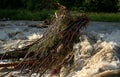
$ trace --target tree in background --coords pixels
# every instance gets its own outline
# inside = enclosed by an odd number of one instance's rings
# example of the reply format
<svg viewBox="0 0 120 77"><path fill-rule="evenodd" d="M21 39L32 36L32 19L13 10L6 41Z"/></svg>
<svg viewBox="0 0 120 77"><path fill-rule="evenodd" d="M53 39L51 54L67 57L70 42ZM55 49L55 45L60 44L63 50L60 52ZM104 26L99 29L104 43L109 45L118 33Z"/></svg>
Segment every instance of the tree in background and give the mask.
<svg viewBox="0 0 120 77"><path fill-rule="evenodd" d="M120 11L120 0L118 0L118 4L117 5L119 13Z"/></svg>
<svg viewBox="0 0 120 77"><path fill-rule="evenodd" d="M118 1L118 0L100 0L98 1L102 3L98 5L100 6L98 6L99 11L108 12L116 12L118 9L117 5Z"/></svg>
<svg viewBox="0 0 120 77"><path fill-rule="evenodd" d="M85 0L84 3L84 7L88 10L86 11L91 11L104 12L114 12L118 11L118 6L117 8L118 0Z"/></svg>
<svg viewBox="0 0 120 77"><path fill-rule="evenodd" d="M22 0L1 0L0 3L0 8L3 9L14 9L23 8L23 5Z"/></svg>
<svg viewBox="0 0 120 77"><path fill-rule="evenodd" d="M91 12L89 11L96 12L118 12L116 11L120 10L120 0L1 0L0 3L0 9L23 9L32 10L36 10L51 9L55 9L55 4L59 2L60 3L63 5L67 6L69 8L67 9L77 10L81 10Z"/></svg>
<svg viewBox="0 0 120 77"><path fill-rule="evenodd" d="M58 2L59 2L63 5L67 6L68 9L76 10L80 10L83 5L84 0L58 0Z"/></svg>
<svg viewBox="0 0 120 77"><path fill-rule="evenodd" d="M59 2L57 1L59 0L23 0L24 6L26 9L31 10L37 10L50 9L54 9L55 3Z"/></svg>

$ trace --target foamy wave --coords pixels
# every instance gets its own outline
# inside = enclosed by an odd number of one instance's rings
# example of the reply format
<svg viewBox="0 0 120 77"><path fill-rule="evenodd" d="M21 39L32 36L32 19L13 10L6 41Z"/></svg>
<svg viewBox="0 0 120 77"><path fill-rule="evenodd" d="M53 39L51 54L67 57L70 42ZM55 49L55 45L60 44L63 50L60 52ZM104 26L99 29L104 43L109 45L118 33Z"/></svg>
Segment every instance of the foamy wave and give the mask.
<svg viewBox="0 0 120 77"><path fill-rule="evenodd" d="M95 34L91 35L93 39L89 38L88 36L82 37L81 38L85 40L83 40L79 43L74 46L76 52L75 55L75 62L77 62L76 65L77 63L76 69L78 70L75 70L71 73L70 74L68 77L89 77L89 76L91 77L102 72L110 70L116 70L120 69L120 60L119 62L120 56L119 58L120 54L119 52L120 42L120 31L118 30L119 31L114 31L109 34L93 33ZM98 40L96 41L92 40L94 39ZM101 36L102 34L102 38Z"/></svg>
<svg viewBox="0 0 120 77"><path fill-rule="evenodd" d="M37 33L38 34L34 33L30 36L28 36L28 40L30 41L34 41L35 40L43 37L43 35L41 35Z"/></svg>

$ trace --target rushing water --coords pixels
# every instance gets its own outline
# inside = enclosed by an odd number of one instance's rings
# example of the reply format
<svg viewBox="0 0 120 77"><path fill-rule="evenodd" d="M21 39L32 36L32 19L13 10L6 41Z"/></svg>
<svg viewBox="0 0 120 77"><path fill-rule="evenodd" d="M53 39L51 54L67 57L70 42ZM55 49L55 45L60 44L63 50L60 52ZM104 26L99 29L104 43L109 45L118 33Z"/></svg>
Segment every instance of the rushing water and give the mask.
<svg viewBox="0 0 120 77"><path fill-rule="evenodd" d="M88 26L86 31L83 33L85 34L80 37L80 42L74 45L75 57L75 61L73 71L69 72L69 73L68 77L88 77L92 75L95 75L101 72L103 72L109 70L116 70L120 68L120 63L119 61L120 55L119 51L120 47L120 23L96 22L90 22L89 26ZM36 28L28 27L28 25L41 23L41 21L0 21L0 52L2 53L6 51L7 50L12 50L15 48L19 48L26 45L27 44L33 40L37 39L42 37L42 34L45 29ZM18 75L18 71L11 72L11 74L17 75L17 77L27 77L27 75L19 76ZM61 77L64 75L67 70L66 66L65 68L61 69L64 71L60 73ZM33 74L33 77L37 77L37 75ZM48 77L48 75L43 76L46 77ZM0 62L3 63L5 62Z"/></svg>

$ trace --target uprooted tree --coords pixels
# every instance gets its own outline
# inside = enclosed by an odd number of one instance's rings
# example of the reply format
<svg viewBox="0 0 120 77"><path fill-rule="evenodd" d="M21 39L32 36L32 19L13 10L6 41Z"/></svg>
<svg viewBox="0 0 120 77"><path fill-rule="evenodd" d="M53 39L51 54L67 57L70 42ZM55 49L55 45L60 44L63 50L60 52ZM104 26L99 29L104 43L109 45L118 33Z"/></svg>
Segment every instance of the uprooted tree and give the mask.
<svg viewBox="0 0 120 77"><path fill-rule="evenodd" d="M74 62L73 59L74 57L73 44L78 42L80 37L81 33L80 31L86 27L86 25L89 21L88 17L82 14L79 14L81 15L75 17L71 15L69 11L66 8L66 7L59 4L58 5L59 9L57 12L56 11L54 16L51 20L51 21L50 25L46 31L46 32L43 33L43 37L35 41L31 44L20 49L16 49L16 50L11 52L7 52L4 54L0 54L0 58L5 59L16 59L23 58L23 60L18 60L18 62L16 62L5 64L0 64L0 67L6 67L13 66L18 69L25 70L27 67L30 71L29 73L30 75L35 72L40 74L41 77L46 71L50 70L52 71L51 75L55 73L59 73L60 69L64 66L70 64L71 64Z"/></svg>

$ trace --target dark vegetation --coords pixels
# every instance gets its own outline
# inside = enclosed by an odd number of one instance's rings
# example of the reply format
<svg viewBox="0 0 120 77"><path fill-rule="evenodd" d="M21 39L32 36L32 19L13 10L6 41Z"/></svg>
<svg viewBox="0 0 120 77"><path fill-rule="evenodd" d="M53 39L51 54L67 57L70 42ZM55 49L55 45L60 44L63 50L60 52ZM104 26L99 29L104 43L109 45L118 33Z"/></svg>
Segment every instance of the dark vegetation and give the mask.
<svg viewBox="0 0 120 77"><path fill-rule="evenodd" d="M99 12L118 12L120 8L119 7L120 3L119 5L119 0L1 0L0 3L0 8L3 9L24 9L32 11L38 10L37 11L39 10L40 11L44 9L56 9L55 6L57 2L58 2L64 5L70 9L77 10L90 11L94 12L92 11Z"/></svg>
<svg viewBox="0 0 120 77"><path fill-rule="evenodd" d="M91 16L91 15L91 12L102 13L100 12L105 13L115 13L120 11L120 0L1 0L0 3L0 19L9 18L13 20L43 20L47 18L51 18L53 14L56 10L56 3L61 3L63 5L67 6L68 8L69 9L73 11L82 12L86 12L90 13L90 14L87 15L90 15L90 17L94 17L90 19L95 20L97 19L99 21L100 19L101 21L101 17L99 20L99 17L96 18L95 16ZM115 18L112 19L114 20L110 20L109 16L108 19L106 17L105 19L109 21L117 21L113 19ZM119 13L118 13L114 15L119 15ZM104 18L104 17L103 16L103 21L105 21ZM92 13L93 15L95 14L93 13Z"/></svg>

